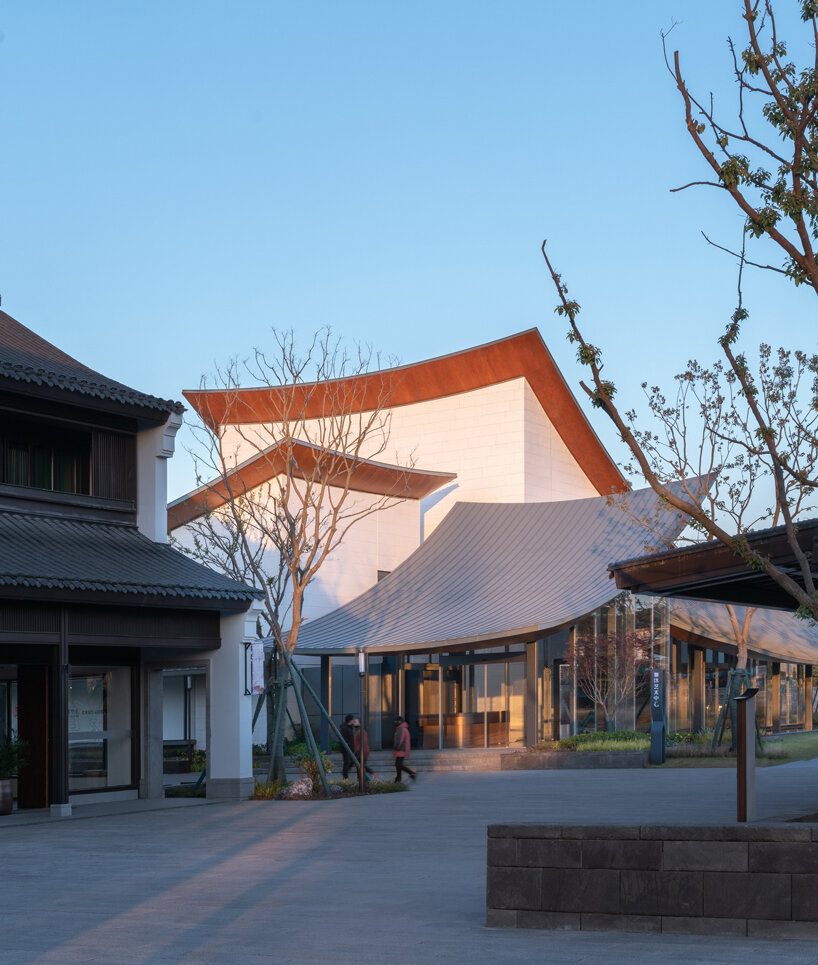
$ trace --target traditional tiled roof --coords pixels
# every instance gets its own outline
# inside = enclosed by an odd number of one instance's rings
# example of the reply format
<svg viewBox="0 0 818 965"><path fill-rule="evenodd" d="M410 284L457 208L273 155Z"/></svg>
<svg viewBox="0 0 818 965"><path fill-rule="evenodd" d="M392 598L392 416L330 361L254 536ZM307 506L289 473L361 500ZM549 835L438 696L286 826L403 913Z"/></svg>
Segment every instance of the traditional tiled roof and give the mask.
<svg viewBox="0 0 818 965"><path fill-rule="evenodd" d="M532 640L570 625L617 596L618 591L607 570L612 561L676 539L686 522L677 512L663 508L653 490L647 489L610 498L601 497L543 503L457 503L427 540L387 577L346 605L301 627L297 643L297 653L351 653L360 648L379 653L394 651L443 651L455 648L489 647L513 640Z"/></svg>
<svg viewBox="0 0 818 965"><path fill-rule="evenodd" d="M163 412L181 414L184 410L182 403L163 399L138 391L105 376L87 367L48 342L4 312L0 310L0 378L58 389L77 394Z"/></svg>
<svg viewBox="0 0 818 965"><path fill-rule="evenodd" d="M241 603L261 597L261 592L239 583L196 562L168 545L152 542L133 526L40 514L1 511L0 516L0 587L13 587L139 595L176 598L220 600Z"/></svg>

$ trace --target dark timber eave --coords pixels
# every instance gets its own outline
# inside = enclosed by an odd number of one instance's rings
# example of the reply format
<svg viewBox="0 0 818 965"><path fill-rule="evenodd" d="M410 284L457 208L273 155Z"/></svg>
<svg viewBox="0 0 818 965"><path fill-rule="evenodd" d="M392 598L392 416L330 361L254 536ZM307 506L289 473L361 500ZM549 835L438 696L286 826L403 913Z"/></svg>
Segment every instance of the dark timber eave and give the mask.
<svg viewBox="0 0 818 965"><path fill-rule="evenodd" d="M609 567L618 588L638 593L792 610L796 609L796 601L763 572L750 569L745 561L728 547L719 542L712 542L614 563ZM799 567L783 526L745 534L752 550L770 560L803 586ZM798 523L797 543L810 560L813 576L817 582L816 553L818 538L818 519Z"/></svg>

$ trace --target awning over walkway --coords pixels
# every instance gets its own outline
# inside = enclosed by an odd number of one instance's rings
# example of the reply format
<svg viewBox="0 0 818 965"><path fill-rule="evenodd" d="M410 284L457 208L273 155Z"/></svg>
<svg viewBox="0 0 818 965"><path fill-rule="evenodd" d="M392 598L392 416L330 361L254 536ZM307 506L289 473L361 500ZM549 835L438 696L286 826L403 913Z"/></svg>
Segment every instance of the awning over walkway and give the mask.
<svg viewBox="0 0 818 965"><path fill-rule="evenodd" d="M796 605L792 597L762 571L751 569L744 560L721 542L711 541L639 558L623 558L611 567L618 587L637 593L761 606L793 610ZM784 526L747 533L746 537L752 549L785 570L803 586L798 564L784 530ZM813 579L818 580L818 520L798 521L797 538L800 548L812 560Z"/></svg>
<svg viewBox="0 0 818 965"><path fill-rule="evenodd" d="M645 552L647 547L676 538L684 523L674 511L660 509L656 495L648 489L615 497L610 504L606 497L544 503L458 503L417 551L383 580L347 605L301 627L296 652L307 654L349 654L360 648L375 653L395 651L433 651L485 647L516 640L531 640L566 626L615 597L618 591L607 570L610 562Z"/></svg>
<svg viewBox="0 0 818 965"><path fill-rule="evenodd" d="M772 660L818 664L818 630L806 621L798 619L793 612L758 608L752 615L749 628L748 647L751 654ZM734 649L736 642L726 605L710 602L696 602L685 600L672 600L670 615L671 627L675 635L691 643L715 649L721 644ZM743 625L746 607L736 606L735 611L739 626Z"/></svg>

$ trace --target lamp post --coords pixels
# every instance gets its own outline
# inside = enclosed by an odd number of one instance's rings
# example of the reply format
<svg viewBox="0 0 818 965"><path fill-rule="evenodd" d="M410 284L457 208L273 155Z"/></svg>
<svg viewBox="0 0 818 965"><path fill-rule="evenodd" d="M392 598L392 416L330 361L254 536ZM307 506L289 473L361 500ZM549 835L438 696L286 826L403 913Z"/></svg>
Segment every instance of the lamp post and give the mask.
<svg viewBox="0 0 818 965"><path fill-rule="evenodd" d="M756 739L755 734L755 698L759 688L747 688L740 697L734 698L738 709L737 732L737 823L753 821L756 815L755 782Z"/></svg>
<svg viewBox="0 0 818 965"><path fill-rule="evenodd" d="M365 749L365 725L366 721L365 714L365 689L366 667L366 655L364 651L360 649L357 652L359 678L360 684L360 739L359 760L360 766L359 775L360 789L361 793L365 793L366 772Z"/></svg>

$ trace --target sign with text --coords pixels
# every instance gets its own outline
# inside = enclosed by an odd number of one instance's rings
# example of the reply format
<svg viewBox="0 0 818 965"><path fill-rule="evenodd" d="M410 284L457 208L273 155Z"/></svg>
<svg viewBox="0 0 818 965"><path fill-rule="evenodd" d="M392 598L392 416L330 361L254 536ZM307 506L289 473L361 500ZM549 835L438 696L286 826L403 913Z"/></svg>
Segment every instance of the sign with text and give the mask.
<svg viewBox="0 0 818 965"><path fill-rule="evenodd" d="M261 642L254 642L251 646L251 662L252 694L257 695L264 693L264 644Z"/></svg>
<svg viewBox="0 0 818 965"><path fill-rule="evenodd" d="M660 669L652 669L650 677L651 739L649 758L650 763L656 765L664 763L666 754L665 738L665 671Z"/></svg>
<svg viewBox="0 0 818 965"><path fill-rule="evenodd" d="M651 672L651 721L664 723L665 717L665 700L664 671L659 669L653 669Z"/></svg>

